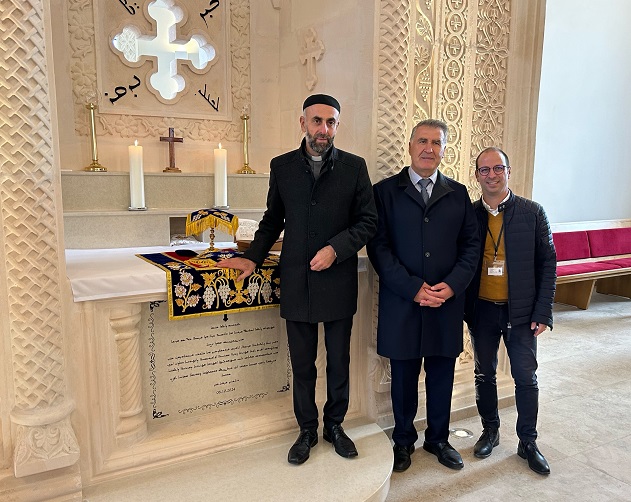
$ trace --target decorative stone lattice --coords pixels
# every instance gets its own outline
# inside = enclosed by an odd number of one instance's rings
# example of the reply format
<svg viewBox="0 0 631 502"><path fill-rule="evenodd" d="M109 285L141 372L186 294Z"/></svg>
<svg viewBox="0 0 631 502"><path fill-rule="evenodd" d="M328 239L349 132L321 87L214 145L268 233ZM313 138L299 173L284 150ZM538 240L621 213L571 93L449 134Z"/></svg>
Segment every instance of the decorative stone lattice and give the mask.
<svg viewBox="0 0 631 502"><path fill-rule="evenodd" d="M42 2L23 3L15 0L3 2L3 35L0 39L0 50L3 54L0 69L0 117L0 155L2 159L3 173L0 189L0 204L3 227L3 257L8 304L6 312L11 336L11 354L3 354L2 366L9 365L13 368L14 407L10 417L16 428L14 471L18 477L70 465L78 460L78 448L74 433L67 418L73 406L65 400L64 364L61 327L60 252L58 234L55 190L61 188L54 183L53 147L43 14ZM2 435L9 438L9 429ZM2 426L10 425L2 419Z"/></svg>
<svg viewBox="0 0 631 502"><path fill-rule="evenodd" d="M504 117L506 110L506 88L510 23L510 0L480 0L477 19L476 48L476 58L474 75L470 157L469 172L473 173L475 166L475 159L481 150L489 146L501 147L504 129ZM470 178L470 190L479 197L480 189L472 174Z"/></svg>
<svg viewBox="0 0 631 502"><path fill-rule="evenodd" d="M383 0L380 7L378 71L379 79L378 83L377 138L377 168L378 180L387 177L399 171L404 164L407 153L404 140L407 133L408 121L407 114L410 91L409 87L410 77L411 7L411 1Z"/></svg>
<svg viewBox="0 0 631 502"><path fill-rule="evenodd" d="M439 80L438 84L439 104L437 114L449 127L448 141L441 167L443 173L459 181L463 179L460 170L461 153L463 146L463 116L465 108L466 84L466 70L468 62L467 39L468 24L467 19L469 6L467 0L445 0L442 6L440 30L440 39L443 40L439 68L437 72Z"/></svg>

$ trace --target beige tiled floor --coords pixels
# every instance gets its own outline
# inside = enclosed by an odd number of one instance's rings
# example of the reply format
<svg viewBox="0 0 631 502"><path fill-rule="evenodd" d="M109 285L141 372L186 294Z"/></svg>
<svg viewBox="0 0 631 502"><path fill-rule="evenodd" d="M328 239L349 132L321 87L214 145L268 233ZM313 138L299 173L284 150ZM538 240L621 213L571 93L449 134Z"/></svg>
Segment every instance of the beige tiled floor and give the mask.
<svg viewBox="0 0 631 502"><path fill-rule="evenodd" d="M529 470L525 461L516 455L517 439L514 431L516 414L514 406L501 410L501 442L488 459L480 460L473 456L473 446L482 429L477 417L453 423L451 427L469 429L475 436L471 438L454 438L449 440L462 454L466 467L461 471L450 471L421 449L413 455L411 468L403 473L393 473L387 502L430 501L511 501L515 500L552 501L631 501L631 300L596 294L587 312L561 305L555 305L555 329L545 333L539 341L539 371L540 400L538 445L550 463L552 475L543 477Z"/></svg>

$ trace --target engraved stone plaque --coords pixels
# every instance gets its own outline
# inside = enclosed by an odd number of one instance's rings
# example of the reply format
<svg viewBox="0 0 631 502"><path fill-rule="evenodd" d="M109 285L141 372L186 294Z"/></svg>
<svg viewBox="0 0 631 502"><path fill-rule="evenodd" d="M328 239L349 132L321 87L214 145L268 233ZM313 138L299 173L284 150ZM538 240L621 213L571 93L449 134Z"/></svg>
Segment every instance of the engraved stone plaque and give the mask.
<svg viewBox="0 0 631 502"><path fill-rule="evenodd" d="M168 304L163 301L143 304L141 327L144 398L150 421L166 421L224 410L244 404L284 397L290 387L290 371L286 335L281 323L278 309L267 309L231 314L227 316L219 315L172 321L168 321Z"/></svg>

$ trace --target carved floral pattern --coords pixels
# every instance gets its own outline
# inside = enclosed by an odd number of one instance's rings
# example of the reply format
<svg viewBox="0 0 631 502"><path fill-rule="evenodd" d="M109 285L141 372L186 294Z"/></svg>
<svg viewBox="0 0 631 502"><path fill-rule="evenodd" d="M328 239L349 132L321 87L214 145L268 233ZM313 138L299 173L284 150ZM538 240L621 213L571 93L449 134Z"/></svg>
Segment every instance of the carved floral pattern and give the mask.
<svg viewBox="0 0 631 502"><path fill-rule="evenodd" d="M78 460L79 452L79 448L70 424L69 417L56 424L42 427L33 427L19 426L17 433L18 440L15 452L15 464L21 466L27 464L53 460L59 457L64 457L71 456Z"/></svg>
<svg viewBox="0 0 631 502"><path fill-rule="evenodd" d="M479 0L479 7L477 19L476 46L476 59L474 76L470 157L471 158L470 169L473 173L475 159L480 151L489 146L502 146L503 142L504 117L506 110L506 87L508 56L508 45L510 26L510 0ZM479 188L472 175L471 180L471 190L477 197L480 193Z"/></svg>

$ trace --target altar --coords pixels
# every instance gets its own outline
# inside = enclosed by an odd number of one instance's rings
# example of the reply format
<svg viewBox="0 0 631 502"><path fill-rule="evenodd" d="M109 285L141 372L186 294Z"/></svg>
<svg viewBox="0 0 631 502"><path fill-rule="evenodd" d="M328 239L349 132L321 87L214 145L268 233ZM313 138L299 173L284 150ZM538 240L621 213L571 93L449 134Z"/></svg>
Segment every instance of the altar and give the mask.
<svg viewBox="0 0 631 502"><path fill-rule="evenodd" d="M284 323L276 308L250 312L168 321L166 304L167 298L165 272L135 255L178 249L183 246L154 246L107 249L66 249L67 275L73 298L70 318L77 336L72 339L71 379L76 385L77 404L76 427L82 453L80 461L84 487L95 485L124 475L253 444L297 432L292 406L290 369ZM370 364L372 328L372 275L365 255L360 257L358 269L361 291L352 335L351 358L351 395L347 421L360 420L362 424L377 424L372 387L374 366ZM326 397L324 374L324 350L323 346L316 363L319 369L317 400L321 407ZM207 243L184 246L197 252L208 248Z"/></svg>

